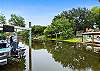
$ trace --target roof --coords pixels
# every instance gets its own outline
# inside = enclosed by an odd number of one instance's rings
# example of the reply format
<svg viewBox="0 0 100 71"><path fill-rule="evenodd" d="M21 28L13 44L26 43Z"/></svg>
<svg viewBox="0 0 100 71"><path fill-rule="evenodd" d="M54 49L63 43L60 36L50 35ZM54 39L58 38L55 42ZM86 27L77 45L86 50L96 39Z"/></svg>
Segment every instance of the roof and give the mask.
<svg viewBox="0 0 100 71"><path fill-rule="evenodd" d="M100 32L84 32L86 33L82 33L82 35L100 35Z"/></svg>
<svg viewBox="0 0 100 71"><path fill-rule="evenodd" d="M31 30L31 28L22 27L18 26L10 25L8 26L14 26L14 29L26 30ZM2 30L3 26L3 24L0 24L0 30ZM6 24L5 23L5 25L6 25Z"/></svg>

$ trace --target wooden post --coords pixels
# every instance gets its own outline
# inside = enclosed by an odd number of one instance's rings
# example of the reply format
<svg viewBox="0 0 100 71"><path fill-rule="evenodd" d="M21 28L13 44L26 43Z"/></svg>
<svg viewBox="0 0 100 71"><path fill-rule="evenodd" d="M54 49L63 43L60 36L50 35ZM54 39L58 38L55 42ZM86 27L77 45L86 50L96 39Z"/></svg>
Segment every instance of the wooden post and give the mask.
<svg viewBox="0 0 100 71"><path fill-rule="evenodd" d="M61 39L61 32L60 34L60 41Z"/></svg>
<svg viewBox="0 0 100 71"><path fill-rule="evenodd" d="M92 45L94 45L94 35L92 35Z"/></svg>
<svg viewBox="0 0 100 71"><path fill-rule="evenodd" d="M56 34L56 42L57 40L57 32Z"/></svg>
<svg viewBox="0 0 100 71"><path fill-rule="evenodd" d="M83 41L83 33L82 35L82 43Z"/></svg>

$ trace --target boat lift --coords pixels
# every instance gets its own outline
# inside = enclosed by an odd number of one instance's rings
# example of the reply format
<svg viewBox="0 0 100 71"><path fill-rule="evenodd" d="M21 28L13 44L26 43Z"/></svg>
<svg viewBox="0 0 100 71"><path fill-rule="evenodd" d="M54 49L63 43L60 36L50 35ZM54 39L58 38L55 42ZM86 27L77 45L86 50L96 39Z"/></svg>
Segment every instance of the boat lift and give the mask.
<svg viewBox="0 0 100 71"><path fill-rule="evenodd" d="M0 44L0 65L8 64L7 63L7 61L8 57L12 57L11 54L11 50L15 47L7 46L6 47L7 42L3 42L3 40ZM21 27L10 25L6 25L0 24L0 30L3 30L5 32L15 32L15 33L19 30L29 30L29 46L31 49L31 22L29 22L29 28ZM18 47L20 48L19 45ZM17 35L16 34L16 36L17 36Z"/></svg>

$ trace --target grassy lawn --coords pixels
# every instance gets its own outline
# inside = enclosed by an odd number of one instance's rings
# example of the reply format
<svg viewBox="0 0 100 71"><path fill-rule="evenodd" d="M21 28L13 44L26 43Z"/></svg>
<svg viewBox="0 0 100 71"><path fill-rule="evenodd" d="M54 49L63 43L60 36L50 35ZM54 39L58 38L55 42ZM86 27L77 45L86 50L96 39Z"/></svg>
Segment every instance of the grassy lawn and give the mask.
<svg viewBox="0 0 100 71"><path fill-rule="evenodd" d="M79 38L72 38L74 39L69 39L63 41L70 42L81 42L81 39Z"/></svg>
<svg viewBox="0 0 100 71"><path fill-rule="evenodd" d="M82 38L73 38L64 40L57 38L57 41L61 41L70 42L81 42L82 40ZM45 40L45 36L43 35L41 36L39 36L35 39L44 40ZM56 38L46 38L46 40L51 40L56 41Z"/></svg>
<svg viewBox="0 0 100 71"><path fill-rule="evenodd" d="M62 41L71 42L81 42L81 38L73 38L71 39L64 40L58 39L57 38L58 41ZM51 38L53 39L49 38L47 39L50 40L55 40L57 39L55 38Z"/></svg>

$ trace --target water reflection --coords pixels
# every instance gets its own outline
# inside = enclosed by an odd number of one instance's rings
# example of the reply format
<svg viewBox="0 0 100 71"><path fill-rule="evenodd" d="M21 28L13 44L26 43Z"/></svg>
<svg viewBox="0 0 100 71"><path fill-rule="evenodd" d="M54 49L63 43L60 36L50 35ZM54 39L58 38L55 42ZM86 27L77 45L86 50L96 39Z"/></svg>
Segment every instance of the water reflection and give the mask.
<svg viewBox="0 0 100 71"><path fill-rule="evenodd" d="M52 70L53 71L99 71L100 69L100 59L99 54L95 53L94 52L93 50L95 49L88 50L85 45L84 47L82 44L74 43L63 43L65 42L61 43L50 42L40 43L35 43L34 41L33 45L34 44L33 48L34 48L33 54L34 58L33 59L35 63L34 64L36 69L33 70L38 71L49 71L48 68L45 68L47 67L51 68ZM44 68L43 66L45 66L45 64L47 65L49 66L47 66ZM56 68L51 67L51 66L55 66ZM50 62L51 62L51 64L47 63ZM46 63L44 64L42 62ZM40 63L38 63L39 61ZM42 64L40 64L41 62ZM43 67L40 67L41 66Z"/></svg>
<svg viewBox="0 0 100 71"><path fill-rule="evenodd" d="M44 42L34 41L32 45L32 47L33 45L31 54L32 58L31 60L32 64L32 71L99 71L100 69L100 56L99 52L97 53L100 49L97 47L95 47L88 45L89 46L77 43L71 43L61 42L57 42L57 43L53 41ZM25 45L24 47L26 48L25 53L25 58L23 58L18 61L10 61L7 65L3 66L0 66L0 71L29 71L29 47Z"/></svg>

